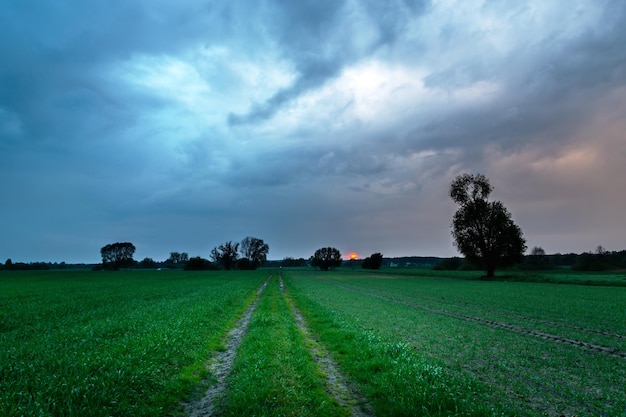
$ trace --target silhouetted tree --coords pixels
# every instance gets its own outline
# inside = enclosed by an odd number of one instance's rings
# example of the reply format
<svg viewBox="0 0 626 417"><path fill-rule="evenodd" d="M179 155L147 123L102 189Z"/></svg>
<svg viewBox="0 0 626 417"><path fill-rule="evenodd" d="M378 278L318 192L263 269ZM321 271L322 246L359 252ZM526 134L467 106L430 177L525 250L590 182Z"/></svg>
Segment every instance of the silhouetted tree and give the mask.
<svg viewBox="0 0 626 417"><path fill-rule="evenodd" d="M362 268L367 269L377 270L381 268L383 260L383 255L380 253L374 253L369 257L365 258L362 264Z"/></svg>
<svg viewBox="0 0 626 417"><path fill-rule="evenodd" d="M241 242L240 247L240 251L244 258L249 260L249 265L248 269L252 269L255 270L267 260L267 255L269 250L269 246L261 239L253 237L245 237Z"/></svg>
<svg viewBox="0 0 626 417"><path fill-rule="evenodd" d="M165 261L165 265L171 268L175 268L184 267L184 266L189 259L189 257L187 253L183 252L184 253L174 252L170 252L170 257Z"/></svg>
<svg viewBox="0 0 626 417"><path fill-rule="evenodd" d="M211 252L211 259L215 262L222 265L223 269L230 270L236 265L238 258L238 253L239 243L233 243L231 240L215 248Z"/></svg>
<svg viewBox="0 0 626 417"><path fill-rule="evenodd" d="M452 232L457 249L465 256L467 260L485 269L488 277L493 277L496 267L506 267L521 261L526 247L521 229L514 223L509 212L500 201L487 201L492 188L487 178L483 175L464 174L457 177L450 185L449 195L460 207L453 217Z"/></svg>
<svg viewBox="0 0 626 417"><path fill-rule="evenodd" d="M342 263L340 250L332 247L319 248L310 259L310 262L313 267L318 267L321 271L326 271L330 268L339 267Z"/></svg>
<svg viewBox="0 0 626 417"><path fill-rule="evenodd" d="M116 242L118 243L108 244L101 248L102 264L103 268L117 270L122 267L126 267L130 266L134 263L133 256L136 249L132 243L128 242Z"/></svg>
<svg viewBox="0 0 626 417"><path fill-rule="evenodd" d="M155 268L158 266L156 262L151 258L146 257L146 258L139 262L139 266L142 268Z"/></svg>

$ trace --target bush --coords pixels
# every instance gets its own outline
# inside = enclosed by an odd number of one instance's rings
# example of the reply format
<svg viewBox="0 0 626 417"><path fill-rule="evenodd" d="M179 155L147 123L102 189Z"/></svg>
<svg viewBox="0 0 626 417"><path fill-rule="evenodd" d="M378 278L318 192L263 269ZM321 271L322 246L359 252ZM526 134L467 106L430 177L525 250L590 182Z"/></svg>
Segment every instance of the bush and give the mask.
<svg viewBox="0 0 626 417"><path fill-rule="evenodd" d="M242 270L250 270L254 269L253 266L252 262L247 258L242 258L237 261L237 269Z"/></svg>
<svg viewBox="0 0 626 417"><path fill-rule="evenodd" d="M435 265L433 269L438 270L459 270L463 265L464 260L462 258L458 257L451 257L453 258L448 258L444 259L436 265Z"/></svg>
<svg viewBox="0 0 626 417"><path fill-rule="evenodd" d="M191 258L185 263L184 270L189 270L193 271L202 270L218 270L217 266L210 261L201 257L197 256Z"/></svg>
<svg viewBox="0 0 626 417"><path fill-rule="evenodd" d="M599 255L595 255L590 253L585 253L580 256L578 260L572 267L573 270L578 271L604 271L612 269L611 265L603 261Z"/></svg>
<svg viewBox="0 0 626 417"><path fill-rule="evenodd" d="M377 270L381 268L383 260L383 255L380 253L374 253L369 257L365 258L362 264L362 268L367 269Z"/></svg>

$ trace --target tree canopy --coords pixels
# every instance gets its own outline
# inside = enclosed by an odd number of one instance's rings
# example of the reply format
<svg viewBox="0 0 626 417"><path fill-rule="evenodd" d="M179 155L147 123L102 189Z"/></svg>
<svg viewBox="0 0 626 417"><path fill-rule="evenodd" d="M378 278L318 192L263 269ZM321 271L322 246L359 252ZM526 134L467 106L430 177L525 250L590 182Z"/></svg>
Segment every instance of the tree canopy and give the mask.
<svg viewBox="0 0 626 417"><path fill-rule="evenodd" d="M112 244L108 244L101 248L101 252L103 268L117 270L122 267L132 266L134 262L133 255L136 249L132 243L128 242L117 242Z"/></svg>
<svg viewBox="0 0 626 417"><path fill-rule="evenodd" d="M170 256L164 263L167 267L172 268L179 268L184 267L189 259L189 255L185 252L180 253L178 252L170 252Z"/></svg>
<svg viewBox="0 0 626 417"><path fill-rule="evenodd" d="M500 201L491 201L487 200L493 188L486 177L480 174L464 174L459 176L451 183L449 193L451 198L460 205L453 218L452 227L452 233L457 249L465 256L467 260L485 269L488 277L493 277L496 267L503 267L510 266L522 260L526 245L521 230L513 221L509 212Z"/></svg>
<svg viewBox="0 0 626 417"><path fill-rule="evenodd" d="M269 249L269 246L261 239L254 237L246 237L241 241L240 246L240 251L244 258L248 260L248 265L249 269L256 269L265 262L266 262Z"/></svg>
<svg viewBox="0 0 626 417"><path fill-rule="evenodd" d="M326 271L332 268L340 266L342 262L340 250L332 247L319 248L310 259L311 265L314 267L318 267L321 271Z"/></svg>
<svg viewBox="0 0 626 417"><path fill-rule="evenodd" d="M221 264L224 269L229 270L233 269L237 263L239 257L238 255L239 243L235 243L231 241L229 241L219 246L214 248L211 252L211 259L216 263Z"/></svg>

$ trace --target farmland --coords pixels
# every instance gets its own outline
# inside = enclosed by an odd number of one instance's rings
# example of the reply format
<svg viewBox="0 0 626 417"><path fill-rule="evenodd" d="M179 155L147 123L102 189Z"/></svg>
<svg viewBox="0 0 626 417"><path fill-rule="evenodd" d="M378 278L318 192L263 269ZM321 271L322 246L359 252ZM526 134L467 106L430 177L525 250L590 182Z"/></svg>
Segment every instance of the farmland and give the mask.
<svg viewBox="0 0 626 417"><path fill-rule="evenodd" d="M626 409L626 288L620 285L567 285L568 276L561 274L555 283L482 281L470 279L471 273L458 273L385 270L379 273L342 269L326 272L287 269L283 270L186 272L180 271L122 271L117 273L82 271L2 272L0 283L0 415L135 416L211 415L192 411L208 387L223 384L222 393L212 399L219 415L375 415L379 416L422 415L623 416ZM233 348L229 363L219 378L212 366ZM575 276L571 282L618 280L622 277ZM229 346L227 333L240 329L236 349ZM338 381L350 391L347 402L334 389ZM324 358L333 359L335 368L323 367ZM245 313L249 316L244 327L238 320Z"/></svg>
<svg viewBox="0 0 626 417"><path fill-rule="evenodd" d="M172 271L100 273L90 272L17 272L0 274L0 416L62 415L67 416L149 416L162 415L206 375L205 364L209 352L219 349L224 331L244 309L254 291L267 276L265 271L232 274L221 272L210 275Z"/></svg>
<svg viewBox="0 0 626 417"><path fill-rule="evenodd" d="M626 407L626 395L623 388L626 384L626 292L624 288L450 279L403 275L334 272L324 275L302 271L289 274L289 283L311 311L346 328L354 328L356 332L371 332L385 340L404 343L412 348L415 356L464 380L474 380L486 397L479 401L504 405L504 412L516 415L593 415L622 416ZM326 324L311 323L324 341Z"/></svg>

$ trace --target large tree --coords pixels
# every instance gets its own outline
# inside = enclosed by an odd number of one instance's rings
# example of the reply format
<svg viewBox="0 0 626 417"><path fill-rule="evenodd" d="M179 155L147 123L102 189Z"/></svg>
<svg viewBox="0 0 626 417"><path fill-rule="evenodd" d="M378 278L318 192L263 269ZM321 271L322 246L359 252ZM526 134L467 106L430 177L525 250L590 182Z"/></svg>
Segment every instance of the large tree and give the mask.
<svg viewBox="0 0 626 417"><path fill-rule="evenodd" d="M337 267L341 265L342 261L340 252L338 249L331 247L319 248L310 259L310 262L313 267L317 267L323 271L328 271L329 268Z"/></svg>
<svg viewBox="0 0 626 417"><path fill-rule="evenodd" d="M132 243L128 242L117 242L112 244L108 244L101 248L101 252L103 268L117 270L122 267L130 266L134 263L133 256L136 249Z"/></svg>
<svg viewBox="0 0 626 417"><path fill-rule="evenodd" d="M238 258L238 253L239 243L233 243L231 240L215 248L211 252L211 259L216 263L221 264L224 269L229 270L233 269L237 262Z"/></svg>
<svg viewBox="0 0 626 417"><path fill-rule="evenodd" d="M262 264L267 260L267 255L269 250L269 246L261 239L253 237L246 237L241 241L240 246L240 251L244 258L249 259L249 265L250 269L255 269Z"/></svg>
<svg viewBox="0 0 626 417"><path fill-rule="evenodd" d="M509 212L500 201L488 201L488 197L493 189L486 177L481 174L461 174L451 183L449 193L451 198L460 205L453 218L452 227L452 233L457 249L465 256L467 260L485 269L488 277L493 277L496 268L510 266L522 260L526 245L521 230L513 221Z"/></svg>

